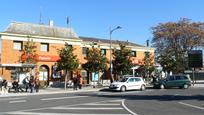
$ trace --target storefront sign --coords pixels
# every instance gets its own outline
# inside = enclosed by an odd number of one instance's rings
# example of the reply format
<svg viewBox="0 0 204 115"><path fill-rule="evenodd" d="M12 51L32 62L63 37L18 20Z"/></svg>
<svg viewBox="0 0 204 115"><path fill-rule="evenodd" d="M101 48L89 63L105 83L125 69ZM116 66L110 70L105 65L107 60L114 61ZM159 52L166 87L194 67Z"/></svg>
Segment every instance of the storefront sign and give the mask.
<svg viewBox="0 0 204 115"><path fill-rule="evenodd" d="M51 62L55 62L61 58L59 56L55 56L43 55L37 55L36 58L37 61L42 61Z"/></svg>

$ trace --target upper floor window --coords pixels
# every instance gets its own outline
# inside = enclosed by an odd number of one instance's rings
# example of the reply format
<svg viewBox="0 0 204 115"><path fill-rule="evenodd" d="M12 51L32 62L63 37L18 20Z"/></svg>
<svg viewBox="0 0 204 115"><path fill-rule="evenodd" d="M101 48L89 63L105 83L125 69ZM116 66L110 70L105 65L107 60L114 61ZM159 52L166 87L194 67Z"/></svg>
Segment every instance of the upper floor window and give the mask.
<svg viewBox="0 0 204 115"><path fill-rule="evenodd" d="M101 49L101 53L102 55L106 55L106 49Z"/></svg>
<svg viewBox="0 0 204 115"><path fill-rule="evenodd" d="M136 51L132 51L131 53L133 57L136 57L137 56Z"/></svg>
<svg viewBox="0 0 204 115"><path fill-rule="evenodd" d="M41 51L43 51L48 52L49 50L49 44L47 43L41 43Z"/></svg>
<svg viewBox="0 0 204 115"><path fill-rule="evenodd" d="M21 41L13 41L13 49L18 50L22 50L23 48L23 42Z"/></svg>

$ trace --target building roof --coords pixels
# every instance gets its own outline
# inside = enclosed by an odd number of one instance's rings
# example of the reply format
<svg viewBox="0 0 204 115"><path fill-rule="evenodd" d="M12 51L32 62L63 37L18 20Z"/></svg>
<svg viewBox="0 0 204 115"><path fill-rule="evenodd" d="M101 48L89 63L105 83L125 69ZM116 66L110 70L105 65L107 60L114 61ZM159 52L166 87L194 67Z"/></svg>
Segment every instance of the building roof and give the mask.
<svg viewBox="0 0 204 115"><path fill-rule="evenodd" d="M6 30L5 29L4 33L19 34L31 35L38 36L54 37L65 38L78 38L77 34L75 33L73 29L69 28L64 28L47 25L39 24L26 23L18 22L13 22L11 23L10 23Z"/></svg>
<svg viewBox="0 0 204 115"><path fill-rule="evenodd" d="M91 37L85 37L79 36L79 38L83 40L85 42L93 42L100 43L98 42L102 43L106 43L109 44L110 42L110 40L108 39L95 38ZM111 39L112 43L112 44L116 44L123 43L128 44L130 46L142 47L146 47L142 45L141 45L126 41L112 40Z"/></svg>

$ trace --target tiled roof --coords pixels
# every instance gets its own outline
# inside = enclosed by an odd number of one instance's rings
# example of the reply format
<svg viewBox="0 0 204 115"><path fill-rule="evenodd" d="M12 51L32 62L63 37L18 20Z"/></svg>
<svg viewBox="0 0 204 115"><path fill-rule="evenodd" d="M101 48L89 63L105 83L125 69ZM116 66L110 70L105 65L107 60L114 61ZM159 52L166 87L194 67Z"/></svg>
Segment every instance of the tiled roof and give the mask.
<svg viewBox="0 0 204 115"><path fill-rule="evenodd" d="M51 37L68 38L78 38L77 34L75 33L73 29L69 28L61 28L53 26L38 24L25 23L17 22L13 22L9 24L8 28L4 31L5 33L20 34L30 35L41 36Z"/></svg>
<svg viewBox="0 0 204 115"><path fill-rule="evenodd" d="M85 42L93 42L100 43L98 42L102 43L106 43L109 44L110 42L110 40L108 39L95 38L91 37L85 37L79 36L79 38L83 40ZM146 47L142 45L141 45L126 41L112 40L112 44L126 43L128 43L129 46L143 47Z"/></svg>

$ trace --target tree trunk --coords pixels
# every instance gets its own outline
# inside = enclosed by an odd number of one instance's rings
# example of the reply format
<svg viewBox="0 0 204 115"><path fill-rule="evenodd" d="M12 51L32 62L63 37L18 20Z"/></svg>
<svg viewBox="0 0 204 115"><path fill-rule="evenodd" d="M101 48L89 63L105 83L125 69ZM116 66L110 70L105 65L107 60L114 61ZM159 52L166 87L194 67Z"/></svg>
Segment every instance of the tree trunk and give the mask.
<svg viewBox="0 0 204 115"><path fill-rule="evenodd" d="M65 77L64 81L65 79L64 84L64 88L66 91L67 88L66 83L67 83L68 71L66 68L65 73Z"/></svg>
<svg viewBox="0 0 204 115"><path fill-rule="evenodd" d="M89 76L89 71L87 71L87 84L89 84L89 82L90 76L89 78L90 74Z"/></svg>

